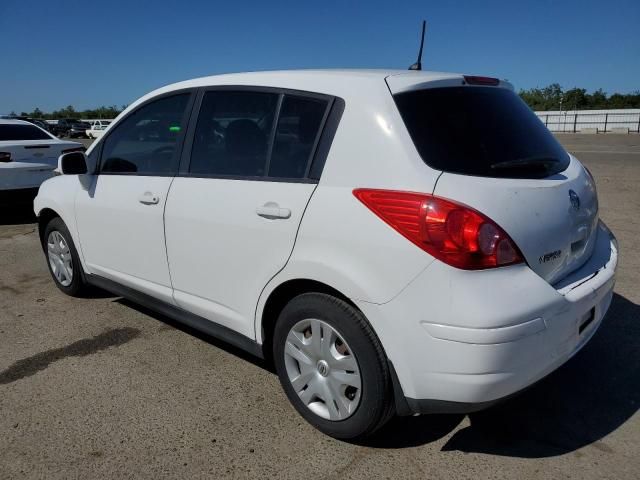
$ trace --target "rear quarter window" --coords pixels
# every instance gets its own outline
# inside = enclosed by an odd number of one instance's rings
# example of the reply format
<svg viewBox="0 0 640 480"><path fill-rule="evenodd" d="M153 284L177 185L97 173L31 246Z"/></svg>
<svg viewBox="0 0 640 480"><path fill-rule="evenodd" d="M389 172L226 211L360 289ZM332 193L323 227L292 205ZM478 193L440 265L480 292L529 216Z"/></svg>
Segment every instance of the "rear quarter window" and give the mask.
<svg viewBox="0 0 640 480"><path fill-rule="evenodd" d="M286 95L283 101L276 131L273 150L269 165L268 176L279 178L302 178L306 176L310 158L319 136L322 123L328 103L327 101L313 98Z"/></svg>
<svg viewBox="0 0 640 480"><path fill-rule="evenodd" d="M426 164L435 169L460 174L489 177L518 178L542 178L564 171L569 163L569 157L563 148L526 104L511 90L494 87L460 87L436 88L405 92L394 95L395 102L417 150Z"/></svg>

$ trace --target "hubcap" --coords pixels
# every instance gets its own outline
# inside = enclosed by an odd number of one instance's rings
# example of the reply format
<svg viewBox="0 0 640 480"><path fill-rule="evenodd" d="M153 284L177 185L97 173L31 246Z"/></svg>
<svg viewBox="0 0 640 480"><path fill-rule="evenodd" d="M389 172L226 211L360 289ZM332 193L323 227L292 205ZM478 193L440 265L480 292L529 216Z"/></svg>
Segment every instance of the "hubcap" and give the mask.
<svg viewBox="0 0 640 480"><path fill-rule="evenodd" d="M349 346L335 329L323 321L316 319L305 319L294 325L287 336L284 357L287 374L292 386L305 405L313 412L322 418L334 421L343 420L351 416L357 408L360 402L362 388L361 377L357 360Z"/></svg>
<svg viewBox="0 0 640 480"><path fill-rule="evenodd" d="M330 368L327 362L323 360L319 360L317 364L317 369L319 374L324 377L327 377L329 373Z"/></svg>
<svg viewBox="0 0 640 480"><path fill-rule="evenodd" d="M60 232L54 230L49 235L47 241L47 253L50 266L56 280L63 286L69 286L73 279L73 268L71 252L65 239Z"/></svg>

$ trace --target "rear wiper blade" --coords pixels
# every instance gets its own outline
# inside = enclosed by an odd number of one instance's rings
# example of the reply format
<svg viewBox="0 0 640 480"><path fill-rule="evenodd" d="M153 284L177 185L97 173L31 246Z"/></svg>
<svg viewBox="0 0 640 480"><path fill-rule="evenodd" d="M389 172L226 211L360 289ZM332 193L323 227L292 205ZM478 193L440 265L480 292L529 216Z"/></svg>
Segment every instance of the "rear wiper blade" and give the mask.
<svg viewBox="0 0 640 480"><path fill-rule="evenodd" d="M525 167L548 167L556 165L561 161L555 158L549 157L528 157L519 159L495 163L490 165L490 168L496 169L520 168Z"/></svg>

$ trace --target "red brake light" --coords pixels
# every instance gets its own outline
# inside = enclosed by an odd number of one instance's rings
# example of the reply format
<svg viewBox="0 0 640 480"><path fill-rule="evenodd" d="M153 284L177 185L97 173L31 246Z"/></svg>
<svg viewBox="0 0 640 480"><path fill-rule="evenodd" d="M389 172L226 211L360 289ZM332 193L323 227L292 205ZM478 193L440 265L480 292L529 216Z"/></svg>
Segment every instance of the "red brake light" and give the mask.
<svg viewBox="0 0 640 480"><path fill-rule="evenodd" d="M489 77L483 76L468 76L464 75L465 82L471 85L476 85L495 86L499 85L500 81L498 78Z"/></svg>
<svg viewBox="0 0 640 480"><path fill-rule="evenodd" d="M503 229L486 216L471 208L450 200L426 194L400 191L369 189L357 189L352 192L369 209L402 235L429 254L454 267L470 270L483 269L514 264L523 262L523 256L516 245Z"/></svg>
<svg viewBox="0 0 640 480"><path fill-rule="evenodd" d="M0 152L0 162L6 163L11 162L11 153L9 152Z"/></svg>

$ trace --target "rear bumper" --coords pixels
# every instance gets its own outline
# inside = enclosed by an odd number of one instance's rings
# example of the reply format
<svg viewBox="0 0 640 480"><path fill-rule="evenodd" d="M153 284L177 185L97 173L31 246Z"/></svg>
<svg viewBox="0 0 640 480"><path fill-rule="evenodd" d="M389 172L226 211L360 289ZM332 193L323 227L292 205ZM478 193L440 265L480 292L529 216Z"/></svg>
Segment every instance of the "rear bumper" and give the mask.
<svg viewBox="0 0 640 480"><path fill-rule="evenodd" d="M13 162L0 166L0 191L9 191L34 188L38 188L42 182L54 175L55 166L47 164L38 164L22 162Z"/></svg>
<svg viewBox="0 0 640 480"><path fill-rule="evenodd" d="M596 246L590 260L559 285L550 285L525 265L477 272L460 271L435 261L396 298L384 305L377 305L360 302L359 306L371 321L381 340L397 375L395 382L402 393L395 396L401 414L420 413L469 412L485 408L510 396L531 385L558 368L582 348L597 330L611 302L617 264L617 243L607 228L602 223L598 229Z"/></svg>

